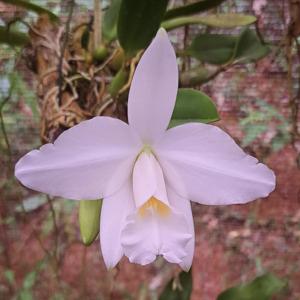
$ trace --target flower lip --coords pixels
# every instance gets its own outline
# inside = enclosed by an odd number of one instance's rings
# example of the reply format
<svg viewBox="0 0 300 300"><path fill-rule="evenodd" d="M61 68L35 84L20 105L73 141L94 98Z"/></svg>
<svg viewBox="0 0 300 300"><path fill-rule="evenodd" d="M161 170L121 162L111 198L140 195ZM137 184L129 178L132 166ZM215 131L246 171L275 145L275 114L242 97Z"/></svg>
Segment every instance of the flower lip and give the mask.
<svg viewBox="0 0 300 300"><path fill-rule="evenodd" d="M138 209L138 212L139 216L143 218L147 216L152 213L157 215L161 217L166 217L170 215L171 211L170 207L158 199L152 196L151 198Z"/></svg>

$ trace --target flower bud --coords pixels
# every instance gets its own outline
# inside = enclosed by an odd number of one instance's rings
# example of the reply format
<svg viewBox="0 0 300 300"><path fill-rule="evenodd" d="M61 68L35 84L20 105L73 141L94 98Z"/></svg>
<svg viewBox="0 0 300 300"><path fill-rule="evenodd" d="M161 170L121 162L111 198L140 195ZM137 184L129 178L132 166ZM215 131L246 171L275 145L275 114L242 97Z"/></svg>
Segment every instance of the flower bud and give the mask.
<svg viewBox="0 0 300 300"><path fill-rule="evenodd" d="M100 217L102 204L102 200L82 200L84 201L80 201L79 214L79 220L81 237L84 244L87 246L91 245L96 238L99 232L100 224Z"/></svg>

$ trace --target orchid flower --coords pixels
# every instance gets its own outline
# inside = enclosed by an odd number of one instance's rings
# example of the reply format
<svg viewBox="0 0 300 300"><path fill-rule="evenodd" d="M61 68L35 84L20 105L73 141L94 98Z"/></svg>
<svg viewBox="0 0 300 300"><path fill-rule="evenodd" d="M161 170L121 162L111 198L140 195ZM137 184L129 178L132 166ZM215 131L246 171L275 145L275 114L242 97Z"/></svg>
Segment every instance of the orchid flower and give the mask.
<svg viewBox="0 0 300 300"><path fill-rule="evenodd" d="M124 254L132 262L143 265L151 263L161 254L168 262L179 264L184 271L189 269L193 260L195 238L193 220L190 201L208 205L221 205L245 203L260 197L266 197L275 188L275 175L269 168L243 152L230 136L216 126L199 123L190 123L167 129L173 112L178 88L178 69L175 52L164 29L160 29L150 45L144 53L136 69L129 93L128 108L128 124L118 119L107 117L95 117L90 120L84 121L61 134L54 143L46 144L38 150L33 150L19 160L15 169L15 174L22 184L32 189L51 195L77 200L83 200L103 198L100 226L100 243L105 264L109 268L114 267Z"/></svg>

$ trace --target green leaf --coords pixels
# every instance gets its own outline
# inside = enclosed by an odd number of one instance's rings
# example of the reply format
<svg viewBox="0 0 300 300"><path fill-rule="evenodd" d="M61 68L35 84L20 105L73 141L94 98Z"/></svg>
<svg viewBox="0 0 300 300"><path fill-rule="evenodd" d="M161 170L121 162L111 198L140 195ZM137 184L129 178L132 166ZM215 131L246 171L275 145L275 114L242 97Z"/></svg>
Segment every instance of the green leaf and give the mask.
<svg viewBox="0 0 300 300"><path fill-rule="evenodd" d="M168 0L123 0L121 4L117 29L118 33L118 37L121 45L125 51L128 57L129 56L133 55L136 51L147 47L156 33L160 26L160 24L167 8Z"/></svg>
<svg viewBox="0 0 300 300"><path fill-rule="evenodd" d="M241 63L249 63L260 59L269 53L269 48L262 44L255 32L247 28L248 29L243 30L238 37L230 35L218 34L200 34L196 36L187 52L192 56L203 62L219 65L225 64L230 62Z"/></svg>
<svg viewBox="0 0 300 300"><path fill-rule="evenodd" d="M233 36L220 34L200 34L196 36L187 52L192 56L200 60L200 61L218 65L226 63L230 61L234 53L238 37Z"/></svg>
<svg viewBox="0 0 300 300"><path fill-rule="evenodd" d="M190 298L192 291L192 272L191 269L188 273L183 271L179 274L179 278L175 279L176 280L171 279L166 286L159 298L159 300L190 300Z"/></svg>
<svg viewBox="0 0 300 300"><path fill-rule="evenodd" d="M14 271L7 269L9 270L5 270L4 272L4 276L11 286L12 285L15 283L15 275Z"/></svg>
<svg viewBox="0 0 300 300"><path fill-rule="evenodd" d="M226 14L217 14L213 15L202 16L202 24L213 27L228 28L243 26L249 25L253 23L257 20L255 16L251 15L240 14L234 13L228 13Z"/></svg>
<svg viewBox="0 0 300 300"><path fill-rule="evenodd" d="M267 55L270 51L270 50L267 46L263 45L259 38L258 37L255 32L247 28L246 29L242 31L236 45L234 56L235 60L236 60L240 63L247 63L258 60L262 58Z"/></svg>
<svg viewBox="0 0 300 300"><path fill-rule="evenodd" d="M21 300L32 300L34 299L31 291L29 290L21 290L19 294L19 295L18 299Z"/></svg>
<svg viewBox="0 0 300 300"><path fill-rule="evenodd" d="M172 9L167 11L164 18L165 20L181 16L185 16L205 11L219 5L226 0L202 0L204 1L199 1L195 3L180 7Z"/></svg>
<svg viewBox="0 0 300 300"><path fill-rule="evenodd" d="M35 283L36 279L37 273L36 271L32 271L27 274L26 275L23 281L23 288L28 290L32 288Z"/></svg>
<svg viewBox="0 0 300 300"><path fill-rule="evenodd" d="M105 39L109 42L117 38L117 26L119 13L122 0L112 0L110 6L106 12L105 12L103 20L103 33L104 39Z"/></svg>
<svg viewBox="0 0 300 300"><path fill-rule="evenodd" d="M199 24L214 27L225 28L229 28L248 25L253 23L256 21L256 17L251 15L237 14L229 13L231 14L206 15L208 16L189 16L176 18L167 20L163 22L161 26L170 31L170 30L175 29L182 26L193 24Z"/></svg>
<svg viewBox="0 0 300 300"><path fill-rule="evenodd" d="M25 45L29 42L29 38L27 34L22 32L12 31L14 30L8 30L8 28L4 26L0 26L0 43L8 44L8 45L12 46L16 46L16 47Z"/></svg>
<svg viewBox="0 0 300 300"><path fill-rule="evenodd" d="M244 127L245 135L242 142L242 146L244 147L248 146L255 141L257 137L264 133L268 130L268 128L266 124L257 124L253 123L255 124L248 124L248 125Z"/></svg>
<svg viewBox="0 0 300 300"><path fill-rule="evenodd" d="M40 6L25 0L1 0L2 2L14 5L25 8L27 10L33 11L34 12L38 14L47 14L52 21L58 21L59 19L56 15L49 10L44 8Z"/></svg>
<svg viewBox="0 0 300 300"><path fill-rule="evenodd" d="M193 89L187 88L183 88L178 90L178 92L175 106L169 127L172 127L189 122L197 122L208 123L213 122L219 120L219 116L215 105L209 96L199 91Z"/></svg>
<svg viewBox="0 0 300 300"><path fill-rule="evenodd" d="M235 287L229 289L223 292L218 296L217 300L270 300L272 296L276 295L283 290L286 286L286 282L280 279L269 273L258 277L257 277L252 281L250 283L239 285Z"/></svg>
<svg viewBox="0 0 300 300"><path fill-rule="evenodd" d="M289 133L290 132L278 132L276 136L271 140L271 144L273 152L281 150L283 147L291 142L291 137Z"/></svg>
<svg viewBox="0 0 300 300"><path fill-rule="evenodd" d="M102 204L102 200L84 200L80 201L79 213L79 217L80 231L83 243L87 246L91 245L96 238L99 232L100 224L100 217Z"/></svg>

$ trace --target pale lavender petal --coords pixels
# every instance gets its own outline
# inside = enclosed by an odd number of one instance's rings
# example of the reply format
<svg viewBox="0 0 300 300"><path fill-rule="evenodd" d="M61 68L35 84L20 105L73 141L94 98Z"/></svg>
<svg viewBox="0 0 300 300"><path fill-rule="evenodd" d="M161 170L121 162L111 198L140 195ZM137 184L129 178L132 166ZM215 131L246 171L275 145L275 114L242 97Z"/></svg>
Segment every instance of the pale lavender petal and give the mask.
<svg viewBox="0 0 300 300"><path fill-rule="evenodd" d="M151 44L146 50L141 59L136 69L129 93L128 110L128 115L129 123L140 135L144 143L152 143L159 138L167 128L174 108L178 86L178 69L175 52L164 29L160 29Z"/></svg>
<svg viewBox="0 0 300 300"><path fill-rule="evenodd" d="M87 199L95 199L110 195L117 191L129 177L137 154L141 146L140 141L127 124L117 119L106 117L96 117L90 120L85 121L61 134L53 144L47 144L41 147L40 150L33 150L20 159L15 168L15 176L26 186L32 189L52 195L78 200Z"/></svg>
<svg viewBox="0 0 300 300"><path fill-rule="evenodd" d="M169 187L168 190L168 198L171 206L175 208L176 210L181 212L183 213L188 224L188 229L191 236L191 238L188 242L186 246L186 252L187 254L182 260L179 264L183 270L188 271L190 268L192 264L194 253L195 243L195 239L194 224L192 212L191 205L190 201L181 197L171 189Z"/></svg>
<svg viewBox="0 0 300 300"><path fill-rule="evenodd" d="M197 123L191 123L180 126L168 130L161 142L154 147L160 164L166 177L167 184L170 184L177 193L190 200L204 204L217 205L244 203L254 200L260 197L266 197L275 189L275 174L264 164L258 163L257 159L244 153L242 149L238 146L230 136L216 126Z"/></svg>
<svg viewBox="0 0 300 300"><path fill-rule="evenodd" d="M121 232L125 225L125 220L127 216L133 212L135 208L133 199L132 188L132 183L129 179L122 188L116 193L112 196L104 199L101 212L100 227L100 242L102 253L103 258L106 265L108 269L115 267L124 254L121 244Z"/></svg>

